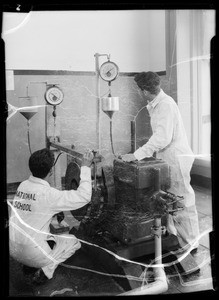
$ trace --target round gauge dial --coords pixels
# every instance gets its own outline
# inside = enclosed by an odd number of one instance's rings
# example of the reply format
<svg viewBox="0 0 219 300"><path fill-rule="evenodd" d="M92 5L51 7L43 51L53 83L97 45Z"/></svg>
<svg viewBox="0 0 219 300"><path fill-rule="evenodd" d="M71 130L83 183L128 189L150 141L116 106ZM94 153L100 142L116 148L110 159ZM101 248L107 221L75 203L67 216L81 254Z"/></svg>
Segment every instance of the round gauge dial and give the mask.
<svg viewBox="0 0 219 300"><path fill-rule="evenodd" d="M57 86L53 86L49 88L48 88L45 94L45 98L48 103L52 105L57 105L61 103L63 101L64 95L63 91L58 87Z"/></svg>
<svg viewBox="0 0 219 300"><path fill-rule="evenodd" d="M108 61L104 63L103 63L100 68L100 75L102 79L106 81L110 81L115 80L119 73L119 69L117 65L114 62Z"/></svg>

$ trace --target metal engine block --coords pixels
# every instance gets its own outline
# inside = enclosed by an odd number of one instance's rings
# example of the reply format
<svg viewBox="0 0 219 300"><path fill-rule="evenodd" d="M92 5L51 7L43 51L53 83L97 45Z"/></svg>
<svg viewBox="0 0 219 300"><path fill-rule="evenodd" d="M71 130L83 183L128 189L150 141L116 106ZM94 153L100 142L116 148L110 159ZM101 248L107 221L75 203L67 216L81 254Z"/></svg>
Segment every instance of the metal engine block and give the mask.
<svg viewBox="0 0 219 300"><path fill-rule="evenodd" d="M103 167L102 178L99 178L97 191L93 191L91 203L85 208L76 211L72 211L73 216L81 221L78 231L73 233L82 238L87 238L95 243L106 241L110 244L116 243L118 245L128 245L154 239L151 235L151 228L153 225L153 217L150 212L149 205L149 201L154 191L154 169L160 169L160 182L162 189L167 190L170 184L169 167L165 162L154 158L150 158L137 162L128 163L116 158L112 167ZM77 187L78 178L71 178L74 173L77 177L79 173L76 169L70 173L70 169L78 168L72 160L67 169L66 175L67 189L71 188L71 182ZM161 220L164 226L166 223L166 219L164 215Z"/></svg>

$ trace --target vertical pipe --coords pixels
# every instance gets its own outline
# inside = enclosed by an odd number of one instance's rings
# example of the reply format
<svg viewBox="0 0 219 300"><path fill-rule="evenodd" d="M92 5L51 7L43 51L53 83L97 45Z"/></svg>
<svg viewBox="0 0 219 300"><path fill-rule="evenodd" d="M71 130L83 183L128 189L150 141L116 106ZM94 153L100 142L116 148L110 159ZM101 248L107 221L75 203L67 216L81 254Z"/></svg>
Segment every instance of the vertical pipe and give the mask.
<svg viewBox="0 0 219 300"><path fill-rule="evenodd" d="M161 264L162 262L162 241L161 234L157 234L156 236L156 233L154 237L155 247L155 264ZM161 218L155 217L154 219L154 223L155 229L156 227L159 231L161 227Z"/></svg>
<svg viewBox="0 0 219 300"><path fill-rule="evenodd" d="M44 109L45 117L45 140L46 148L49 148L49 140L47 132L48 128L48 111L47 104L45 104L45 111Z"/></svg>
<svg viewBox="0 0 219 300"><path fill-rule="evenodd" d="M133 121L131 121L131 153L134 153L136 149L136 124L135 120Z"/></svg>
<svg viewBox="0 0 219 300"><path fill-rule="evenodd" d="M139 295L156 294L160 294L166 292L168 289L168 285L166 275L163 267L158 266L154 268L155 281L153 282L132 290L125 292L119 295ZM155 251L155 264L159 265L162 264L162 242L161 221L161 217L159 217L155 216L154 221L154 233ZM154 169L154 184L155 192L160 190L160 169Z"/></svg>
<svg viewBox="0 0 219 300"><path fill-rule="evenodd" d="M161 234L161 230L160 232L161 226L161 217L156 217L155 215L154 222L154 227L157 229L158 233L159 234L155 234L154 238L155 244L155 263L157 264L161 264L162 262L161 258L162 254ZM160 188L160 169L154 169L154 188L155 192L159 192Z"/></svg>
<svg viewBox="0 0 219 300"><path fill-rule="evenodd" d="M94 164L94 190L97 191L97 166L95 161Z"/></svg>
<svg viewBox="0 0 219 300"><path fill-rule="evenodd" d="M99 56L101 56L97 53L93 56L95 56L95 64L96 82L96 93L95 91L97 102L96 111L97 117L96 124L97 142L97 149L100 153L101 148L100 129L100 90L99 73Z"/></svg>
<svg viewBox="0 0 219 300"><path fill-rule="evenodd" d="M97 165L95 159L94 160L94 190L97 191ZM95 157L97 152L95 151L93 151L94 159Z"/></svg>

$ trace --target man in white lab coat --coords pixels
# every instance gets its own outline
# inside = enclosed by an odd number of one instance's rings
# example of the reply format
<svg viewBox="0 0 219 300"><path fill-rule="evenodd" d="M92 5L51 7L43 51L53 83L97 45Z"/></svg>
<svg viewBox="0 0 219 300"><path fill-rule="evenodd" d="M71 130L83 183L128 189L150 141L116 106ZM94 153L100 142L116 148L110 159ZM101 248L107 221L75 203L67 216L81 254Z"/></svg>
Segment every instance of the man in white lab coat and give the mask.
<svg viewBox="0 0 219 300"><path fill-rule="evenodd" d="M195 249L198 247L199 231L198 216L195 204L195 196L194 191L190 184L190 173L192 165L194 161L194 155L189 145L181 116L176 102L160 88L160 78L155 72L143 72L136 75L134 79L148 103L147 107L150 117L152 131L152 135L146 144L139 148L132 154L128 154L122 155L122 159L128 162L136 160L140 160L147 157L151 157L155 152L157 158L165 161L170 167L171 185L169 192L184 197L183 203L184 209L178 212L174 215L169 215L167 228L169 232L179 237L179 241L182 247L189 246L189 249Z"/></svg>
<svg viewBox="0 0 219 300"><path fill-rule="evenodd" d="M30 156L29 163L29 167L32 174L29 178L21 183L18 188L11 207L11 214L9 224L9 243L10 255L25 266L36 268L33 277L33 282L38 283L52 278L56 267L72 255L81 247L80 241L73 235L68 234L56 235L50 233L50 224L53 216L59 212L73 210L82 207L90 202L92 193L91 172L90 168L93 157L92 151L88 151L84 154L81 167L80 180L80 184L77 190L68 190L60 191L50 186L49 179L51 175L54 162L54 153L46 148L35 152Z"/></svg>

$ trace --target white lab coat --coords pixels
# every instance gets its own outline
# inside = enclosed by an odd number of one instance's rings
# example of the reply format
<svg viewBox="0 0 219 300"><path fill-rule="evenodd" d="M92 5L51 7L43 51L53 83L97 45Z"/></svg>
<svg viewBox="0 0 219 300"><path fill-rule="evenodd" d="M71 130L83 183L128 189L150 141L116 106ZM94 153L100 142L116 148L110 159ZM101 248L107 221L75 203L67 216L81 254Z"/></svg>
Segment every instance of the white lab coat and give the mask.
<svg viewBox="0 0 219 300"><path fill-rule="evenodd" d="M193 189L190 184L190 173L194 159L194 155L189 145L181 116L176 102L161 89L160 93L147 106L147 107L151 120L151 125L153 134L146 144L141 147L134 152L136 159L140 160L146 157L151 157L155 151L156 157L165 161L170 167L171 188L168 190L176 195L184 196L183 204L185 207L184 211L179 213L175 216L169 216L169 231L176 235L179 235L185 243L188 243L198 245L197 240L199 236L198 216L195 205L195 194Z"/></svg>
<svg viewBox="0 0 219 300"><path fill-rule="evenodd" d="M49 279L52 278L54 272L59 263L63 262L78 250L81 246L80 241L73 235L66 234L56 235L50 233L50 225L52 218L56 213L77 209L85 205L90 202L92 193L91 178L91 171L89 167L81 166L80 184L77 190L69 190L61 191L51 187L47 181L31 176L25 181L20 184L18 188L11 207L11 214L9 224L9 237L10 255L20 262L30 267L41 268ZM46 240L52 240L56 243L52 251Z"/></svg>

